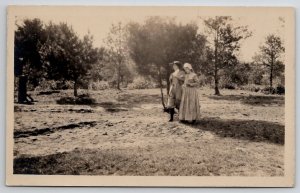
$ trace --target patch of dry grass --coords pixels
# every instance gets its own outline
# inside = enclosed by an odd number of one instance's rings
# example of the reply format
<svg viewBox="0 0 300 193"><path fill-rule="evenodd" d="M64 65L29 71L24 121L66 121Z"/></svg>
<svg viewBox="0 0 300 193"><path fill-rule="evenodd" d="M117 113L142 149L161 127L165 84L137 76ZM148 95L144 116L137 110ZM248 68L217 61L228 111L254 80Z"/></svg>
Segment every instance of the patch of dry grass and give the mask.
<svg viewBox="0 0 300 193"><path fill-rule="evenodd" d="M14 174L46 174L53 175L57 174L70 175L138 175L147 176L158 175L181 176L249 176L279 176L284 174L283 165L282 161L277 161L278 156L282 156L282 151L276 152L269 147L265 147L261 144L257 143L245 148L245 144L217 140L214 144L204 140L200 142L169 144L157 147L148 145L145 149L137 148L102 150L94 150L86 149L54 154L45 156L29 157L21 157L14 160ZM255 149L263 150L266 154L262 155L259 151L255 151L255 155L250 153Z"/></svg>
<svg viewBox="0 0 300 193"><path fill-rule="evenodd" d="M246 91L230 90L222 90L223 96L213 97L213 90L207 89L200 90L202 119L195 125L185 125L176 121L172 123L167 122L168 114L162 112L159 89L150 89L148 90L125 90L121 91L113 90L93 91L88 94L97 101L92 105L58 105L55 101L61 98L72 96L72 91L63 91L49 95L32 95L39 101L33 105L15 105L15 125L14 132L18 134L28 134L25 136L15 135L14 156L14 173L18 174L109 175L160 175L229 176L284 176L284 96L267 96ZM78 123L94 123L88 126ZM46 128L50 129L43 133L38 133Z"/></svg>

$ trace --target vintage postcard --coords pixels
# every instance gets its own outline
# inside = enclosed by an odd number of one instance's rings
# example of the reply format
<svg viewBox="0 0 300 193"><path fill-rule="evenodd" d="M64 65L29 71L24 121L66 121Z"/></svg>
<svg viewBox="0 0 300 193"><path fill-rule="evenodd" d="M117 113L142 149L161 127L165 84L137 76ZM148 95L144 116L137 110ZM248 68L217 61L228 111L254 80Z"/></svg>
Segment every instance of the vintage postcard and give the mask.
<svg viewBox="0 0 300 193"><path fill-rule="evenodd" d="M295 10L290 7L210 7L185 6L7 6L7 113L6 184L10 186L139 186L172 187L294 187L295 168Z"/></svg>

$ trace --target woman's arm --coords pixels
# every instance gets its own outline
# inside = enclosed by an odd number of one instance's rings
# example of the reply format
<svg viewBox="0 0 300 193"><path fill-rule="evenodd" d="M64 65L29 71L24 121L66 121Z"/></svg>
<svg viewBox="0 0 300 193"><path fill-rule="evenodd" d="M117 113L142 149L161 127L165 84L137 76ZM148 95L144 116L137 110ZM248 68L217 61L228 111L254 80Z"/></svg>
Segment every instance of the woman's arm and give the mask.
<svg viewBox="0 0 300 193"><path fill-rule="evenodd" d="M194 74L194 75L189 81L188 79L187 86L191 87L195 87L199 86L199 80L196 74Z"/></svg>

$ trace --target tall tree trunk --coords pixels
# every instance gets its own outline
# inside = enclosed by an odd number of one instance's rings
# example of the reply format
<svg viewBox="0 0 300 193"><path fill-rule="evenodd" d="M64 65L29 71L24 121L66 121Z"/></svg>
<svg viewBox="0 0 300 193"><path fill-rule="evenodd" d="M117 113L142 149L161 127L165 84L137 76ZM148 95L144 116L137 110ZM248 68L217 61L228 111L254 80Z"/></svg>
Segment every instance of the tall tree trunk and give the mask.
<svg viewBox="0 0 300 193"><path fill-rule="evenodd" d="M272 61L270 69L270 87L273 87L273 61Z"/></svg>
<svg viewBox="0 0 300 193"><path fill-rule="evenodd" d="M78 95L78 91L77 93L78 87L78 81L76 78L74 81L74 97L77 97Z"/></svg>
<svg viewBox="0 0 300 193"><path fill-rule="evenodd" d="M217 40L218 41L216 37L215 44L214 57L215 61L213 62L215 63L214 66L214 72L215 88L215 95L220 95L219 86L218 68L218 44Z"/></svg>
<svg viewBox="0 0 300 193"><path fill-rule="evenodd" d="M117 72L117 89L120 90L121 90L120 87L120 82L121 74L120 76L121 72L120 73L121 69L121 64L119 61Z"/></svg>
<svg viewBox="0 0 300 193"><path fill-rule="evenodd" d="M269 87L270 91L270 94L273 94L273 72L274 60L275 59L271 58L270 73L270 89Z"/></svg>
<svg viewBox="0 0 300 193"><path fill-rule="evenodd" d="M216 66L215 69L214 75L215 85L215 95L220 95L219 87L219 83L218 70Z"/></svg>

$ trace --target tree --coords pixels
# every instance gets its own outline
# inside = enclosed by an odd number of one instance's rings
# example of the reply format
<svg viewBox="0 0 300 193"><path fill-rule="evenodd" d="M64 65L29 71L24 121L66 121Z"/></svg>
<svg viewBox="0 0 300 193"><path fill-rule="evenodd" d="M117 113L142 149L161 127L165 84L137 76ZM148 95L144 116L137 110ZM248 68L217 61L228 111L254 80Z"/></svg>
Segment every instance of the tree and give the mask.
<svg viewBox="0 0 300 193"><path fill-rule="evenodd" d="M266 74L266 69L264 67L259 61L259 59L254 56L253 59L253 60L250 64L249 78L249 82L252 84L262 85L263 83L263 79L265 72Z"/></svg>
<svg viewBox="0 0 300 193"><path fill-rule="evenodd" d="M14 50L14 68L15 76L25 75L32 86L35 87L38 85L39 81L44 75L45 70L39 53L39 46L44 43L46 39L45 28L42 22L38 19L31 19L33 20L25 19L22 23L17 25L17 30L15 31Z"/></svg>
<svg viewBox="0 0 300 193"><path fill-rule="evenodd" d="M61 79L66 80L72 80L74 83L74 96L78 95L77 91L79 82L86 77L92 65L98 61L98 56L99 50L93 47L93 37L89 34L84 36L82 41L78 36L73 30L72 28L65 23L55 24L51 23L46 27L47 35L47 39L45 43L40 48L40 53L42 57L43 61L48 68L48 79L52 79L57 80Z"/></svg>
<svg viewBox="0 0 300 193"><path fill-rule="evenodd" d="M285 49L283 45L282 41L280 37L273 34L267 36L264 44L260 48L260 62L268 68L269 74L269 85L271 90L273 86L273 81L274 77L279 76L284 70L284 65L280 60L281 55L285 52Z"/></svg>
<svg viewBox="0 0 300 193"><path fill-rule="evenodd" d="M251 71L251 65L248 63L237 63L233 68L227 69L225 71L225 76L227 80L226 82L227 86L233 85L231 86L238 85L245 85L250 83Z"/></svg>
<svg viewBox="0 0 300 193"><path fill-rule="evenodd" d="M107 52L108 58L107 56L108 61L107 61L111 66L112 64L114 75L113 80L112 82L116 81L116 87L119 91L120 89L120 85L124 76L127 74L128 70L126 63L128 60L129 55L128 55L126 31L125 27L123 26L121 22L117 23L119 24L112 24L110 31L106 40L107 46Z"/></svg>
<svg viewBox="0 0 300 193"><path fill-rule="evenodd" d="M169 88L169 76L172 70L172 66L169 63L176 60L184 62L188 62L194 64L195 69L200 69L201 61L204 57L204 49L206 41L202 35L197 34L198 28L196 24L191 23L183 25L176 23L174 18L149 17L143 24L134 23L130 23L128 27L129 33L129 38L128 43L130 50L130 54L137 66L138 73L144 76L149 76L156 80L161 88L161 95L163 100L163 95L162 90L163 82L167 82L167 91ZM164 103L162 99L163 107Z"/></svg>
<svg viewBox="0 0 300 193"><path fill-rule="evenodd" d="M248 31L247 26L234 26L231 22L232 18L228 16L217 16L214 18L209 18L203 21L207 28L207 32L209 37L208 40L210 41L212 54L211 53L213 65L212 68L212 73L214 78L215 90L215 95L220 95L219 86L219 81L220 77L219 70L228 68L235 66L234 65L238 64L237 53L240 47L240 41L251 36L251 33Z"/></svg>
<svg viewBox="0 0 300 193"><path fill-rule="evenodd" d="M184 62L188 62L194 64L195 69L200 69L201 61L204 57L203 56L206 39L201 35L197 34L198 28L196 24L191 23L183 25L181 24L177 24L173 18L149 17L143 24L135 23L131 23L128 25L129 37L128 44L130 52L130 55L136 64L138 73L144 76L149 76L156 80L158 84L162 87L164 81L167 82L167 89L169 89L169 76L172 70L172 67L169 63L176 60Z"/></svg>

